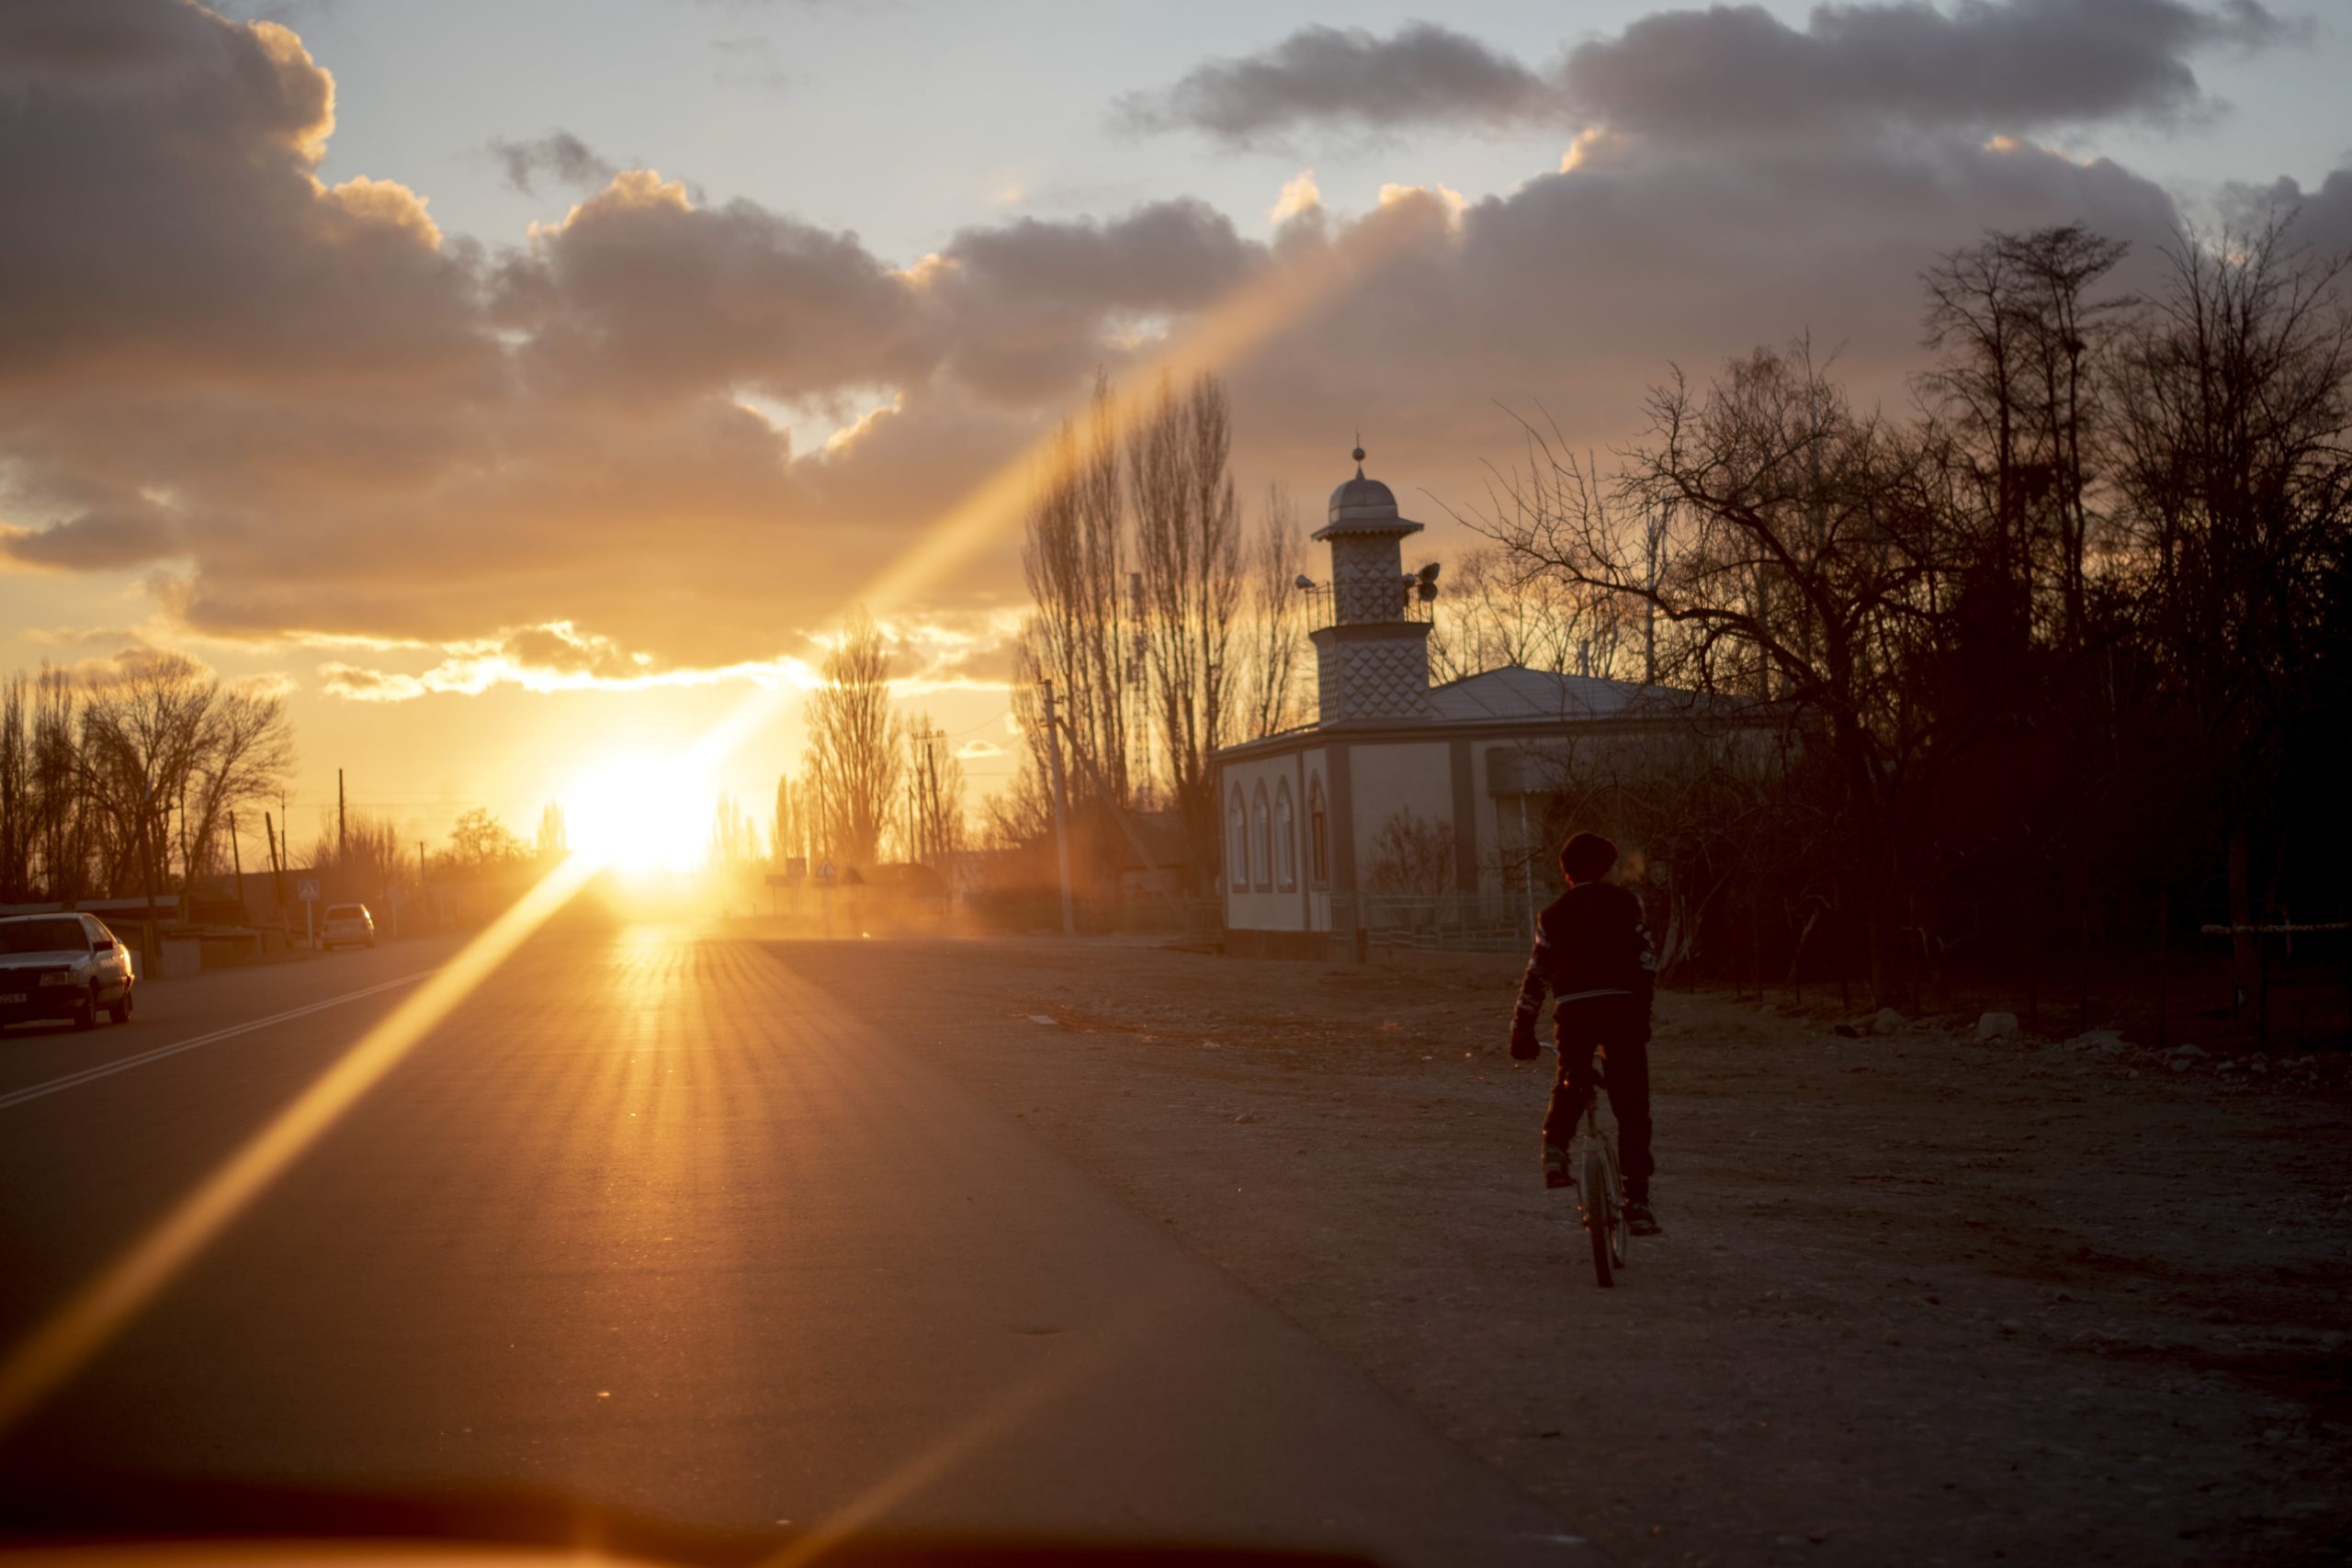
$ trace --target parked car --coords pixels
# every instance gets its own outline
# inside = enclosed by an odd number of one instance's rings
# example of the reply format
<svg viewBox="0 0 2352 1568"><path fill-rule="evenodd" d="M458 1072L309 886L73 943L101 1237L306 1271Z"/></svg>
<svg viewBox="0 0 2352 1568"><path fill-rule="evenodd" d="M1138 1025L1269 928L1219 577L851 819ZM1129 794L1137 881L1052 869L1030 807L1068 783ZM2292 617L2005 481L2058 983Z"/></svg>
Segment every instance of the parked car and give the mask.
<svg viewBox="0 0 2352 1568"><path fill-rule="evenodd" d="M101 1011L115 1023L127 1022L131 1017L135 977L129 951L99 919L84 913L0 917L0 1025L39 1021L69 1021L78 1031L93 1028Z"/></svg>
<svg viewBox="0 0 2352 1568"><path fill-rule="evenodd" d="M339 945L353 944L372 947L376 944L375 925L369 911L363 903L329 904L324 912L320 939L321 949L332 949Z"/></svg>

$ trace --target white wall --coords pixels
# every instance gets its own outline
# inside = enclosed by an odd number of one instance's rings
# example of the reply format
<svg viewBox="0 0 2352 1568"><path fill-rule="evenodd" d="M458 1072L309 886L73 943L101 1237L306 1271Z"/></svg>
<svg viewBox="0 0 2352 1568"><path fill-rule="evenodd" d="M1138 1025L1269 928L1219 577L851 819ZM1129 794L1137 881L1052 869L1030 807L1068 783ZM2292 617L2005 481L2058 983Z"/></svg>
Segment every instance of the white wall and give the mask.
<svg viewBox="0 0 2352 1568"><path fill-rule="evenodd" d="M1221 770L1219 814L1221 865L1225 873L1226 924L1234 930L1301 931L1307 929L1307 816L1300 755L1289 752L1227 763ZM1247 879L1234 873L1231 849L1231 810L1237 793L1244 805L1250 847L1250 864ZM1274 861L1263 863L1254 821L1246 812L1263 789ZM1283 841L1274 808L1285 786L1289 794L1292 829L1288 873L1283 870Z"/></svg>
<svg viewBox="0 0 2352 1568"><path fill-rule="evenodd" d="M1369 889L1374 844L1383 826L1400 809L1408 809L1428 821L1451 824L1453 811L1450 743L1441 740L1359 745L1350 748L1350 770L1357 885Z"/></svg>

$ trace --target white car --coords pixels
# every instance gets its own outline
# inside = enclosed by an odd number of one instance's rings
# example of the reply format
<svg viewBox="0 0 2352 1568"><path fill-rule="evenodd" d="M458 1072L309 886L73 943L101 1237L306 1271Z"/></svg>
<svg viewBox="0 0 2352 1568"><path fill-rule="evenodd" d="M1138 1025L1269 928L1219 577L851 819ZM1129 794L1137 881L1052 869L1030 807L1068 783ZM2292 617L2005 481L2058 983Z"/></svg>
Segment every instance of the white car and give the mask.
<svg viewBox="0 0 2352 1568"><path fill-rule="evenodd" d="M102 1011L114 1022L127 1022L131 1016L134 974L129 952L101 921L86 914L65 913L0 918L0 1025L43 1020L67 1020L78 1030L91 1029Z"/></svg>
<svg viewBox="0 0 2352 1568"><path fill-rule="evenodd" d="M358 903L329 904L324 912L319 941L322 950L330 950L339 945L353 944L372 947L376 944L375 925L368 907Z"/></svg>

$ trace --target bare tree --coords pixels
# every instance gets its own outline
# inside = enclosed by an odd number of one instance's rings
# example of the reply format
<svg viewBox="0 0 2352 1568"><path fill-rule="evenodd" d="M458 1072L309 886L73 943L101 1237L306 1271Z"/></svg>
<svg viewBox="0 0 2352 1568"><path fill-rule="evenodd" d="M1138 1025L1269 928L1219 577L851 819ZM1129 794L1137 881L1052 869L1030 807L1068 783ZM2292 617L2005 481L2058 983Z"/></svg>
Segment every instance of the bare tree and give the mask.
<svg viewBox="0 0 2352 1568"><path fill-rule="evenodd" d="M808 743L802 772L816 797L818 828L826 853L855 865L872 864L899 797L904 762L901 725L890 707L889 681L891 658L886 638L862 605L853 613L822 665L823 684L810 696L808 708Z"/></svg>
<svg viewBox="0 0 2352 1568"><path fill-rule="evenodd" d="M2125 300L2090 298L2090 289L2120 262L2128 247L2072 224L2019 235L2000 233L1945 257L1922 276L1928 294L1927 344L1945 356L1918 384L1955 438L1951 447L1966 478L1961 518L1981 530L1983 546L1969 556L1979 573L1971 592L2005 598L2008 638L2020 646L2036 619L2055 623L2053 641L2070 648L2082 643L2086 621L2087 564L2092 532L2086 447L2095 423L2098 367Z"/></svg>
<svg viewBox="0 0 2352 1568"><path fill-rule="evenodd" d="M2168 274L2126 334L2114 372L2111 412L2144 637L2177 718L2166 729L2177 756L2194 759L2219 823L2232 923L2246 926L2269 904L2290 853L2282 793L2312 729L2341 724L2330 697L2328 650L2342 649L2346 526L2352 520L2352 317L2342 290L2347 258L2316 256L2290 240L2291 217L2273 217L2256 231L2184 240L2167 254ZM2237 956L2242 982L2254 966L2252 941L2240 937Z"/></svg>
<svg viewBox="0 0 2352 1568"><path fill-rule="evenodd" d="M1408 807L1401 807L1381 824L1371 842L1366 872L1368 887L1374 892L1440 897L1454 891L1456 875L1453 829L1450 823L1423 818Z"/></svg>
<svg viewBox="0 0 2352 1568"><path fill-rule="evenodd" d="M1609 596L1570 583L1491 544L1468 550L1453 566L1434 612L1430 647L1432 677L1446 682L1508 666L1616 679L1638 678L1639 648L1628 635L1628 607Z"/></svg>
<svg viewBox="0 0 2352 1568"><path fill-rule="evenodd" d="M322 830L313 843L305 864L327 876L332 896L385 897L415 883L413 863L407 857L399 829L391 819L376 813L350 811L339 831Z"/></svg>
<svg viewBox="0 0 2352 1568"><path fill-rule="evenodd" d="M771 827L771 852L780 870L784 863L796 858L804 859L809 855L811 828L808 795L805 787L796 787L787 773L779 773L776 783Z"/></svg>
<svg viewBox="0 0 2352 1568"><path fill-rule="evenodd" d="M736 872L757 864L762 861L765 853L757 819L740 807L730 793L721 793L714 803L712 822L707 847L707 861L713 868Z"/></svg>
<svg viewBox="0 0 2352 1568"><path fill-rule="evenodd" d="M1127 468L1145 605L1147 648L1159 743L1174 800L1195 851L1218 841L1210 755L1228 736L1235 674L1231 640L1242 594L1240 533L1230 467L1231 425L1228 396L1221 382L1204 373L1182 391L1164 375L1153 400L1134 427L1127 446Z"/></svg>
<svg viewBox="0 0 2352 1568"><path fill-rule="evenodd" d="M1301 691L1308 601L1297 583L1302 574L1303 541L1295 503L1282 485L1269 485L1258 528L1249 542L1246 556L1245 645L1238 662L1240 739L1256 739L1288 729L1303 720L1306 707Z"/></svg>
<svg viewBox="0 0 2352 1568"><path fill-rule="evenodd" d="M1125 491L1122 488L1117 412L1107 379L1098 373L1086 419L1064 421L1048 445L1031 486L1023 557L1023 574L1035 608L1023 627L1016 655L1021 685L1052 680L1059 694L1065 740L1078 752L1073 792L1082 805L1103 780L1120 805L1129 794L1129 691L1140 675L1132 655L1126 560Z"/></svg>
<svg viewBox="0 0 2352 1568"><path fill-rule="evenodd" d="M28 899L33 885L35 852L33 820L34 790L33 756L28 725L27 699L29 683L21 670L9 676L0 695L0 900L14 902Z"/></svg>
<svg viewBox="0 0 2352 1568"><path fill-rule="evenodd" d="M475 875L525 860L528 853L522 840L489 809L476 807L461 814L452 828L448 848L442 858L444 865L459 875Z"/></svg>
<svg viewBox="0 0 2352 1568"><path fill-rule="evenodd" d="M182 882L205 874L228 810L269 795L292 763L291 736L279 698L228 687L194 660L175 653L144 650L91 682L80 714L82 785L122 833L100 842L108 854L106 880L116 883L150 879L161 892L171 872L171 814L179 813L178 850Z"/></svg>
<svg viewBox="0 0 2352 1568"><path fill-rule="evenodd" d="M1052 807L1034 750L1023 750L1017 773L1004 787L985 796L980 803L978 834L981 846L993 851L1024 850L1046 842L1053 831Z"/></svg>
<svg viewBox="0 0 2352 1568"><path fill-rule="evenodd" d="M219 847L230 815L238 808L267 798L292 770L296 755L281 697L218 682L204 723L201 748L182 797L183 834L187 860L184 872L190 877L218 873L224 858Z"/></svg>
<svg viewBox="0 0 2352 1568"><path fill-rule="evenodd" d="M965 776L961 761L945 744L946 735L935 728L928 712L919 715L908 732L908 786L910 801L910 859L934 866L965 846L964 811Z"/></svg>
<svg viewBox="0 0 2352 1568"><path fill-rule="evenodd" d="M1659 656L1661 676L1699 690L1775 705L1815 728L1834 764L1845 873L1871 942L1873 987L1889 996L1899 954L1897 830L1933 716L1919 706L1905 671L1934 637L1921 592L1931 536L1914 450L1875 417L1855 412L1802 342L1737 360L1702 395L1679 378L1651 393L1649 438L1625 453L1618 511L1574 455L1555 453L1486 525L1487 531L1525 565L1657 614L1671 633ZM1668 510L1675 520L1654 566L1648 531L1623 525L1624 511L1655 516Z"/></svg>

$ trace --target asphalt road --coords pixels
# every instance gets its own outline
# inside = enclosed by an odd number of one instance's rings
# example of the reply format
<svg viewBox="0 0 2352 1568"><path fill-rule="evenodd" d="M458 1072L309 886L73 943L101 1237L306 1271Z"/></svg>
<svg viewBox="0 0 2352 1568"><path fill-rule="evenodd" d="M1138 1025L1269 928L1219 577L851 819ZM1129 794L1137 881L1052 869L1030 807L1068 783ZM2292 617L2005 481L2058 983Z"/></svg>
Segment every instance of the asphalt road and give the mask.
<svg viewBox="0 0 2352 1568"><path fill-rule="evenodd" d="M551 931L525 947L331 1129L74 1380L0 1441L0 1469L25 1461L411 1490L453 1482L542 1487L683 1522L763 1527L872 1511L887 1525L1357 1548L1396 1563L1587 1562L1572 1528L1438 1436L1340 1358L1182 1247L1030 1135L829 1000L770 950L647 927ZM292 1100L451 952L448 944L410 943L302 964L153 986L131 1026L0 1036L0 1345L11 1345Z"/></svg>

